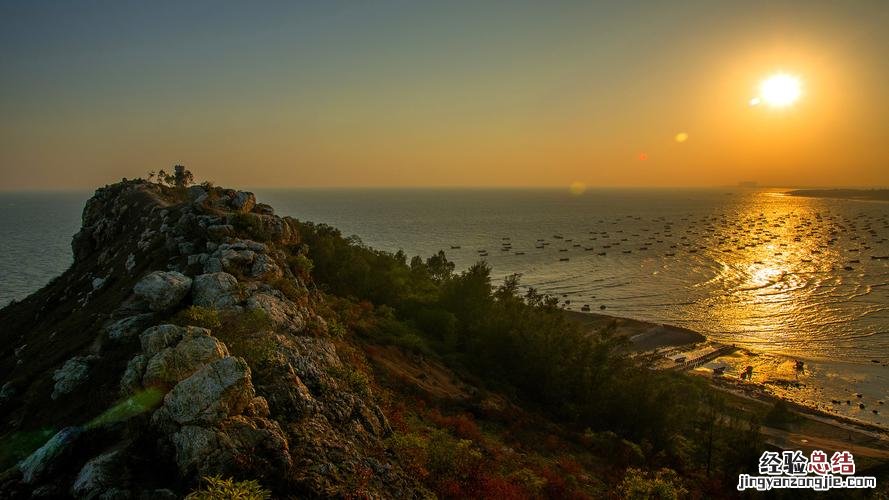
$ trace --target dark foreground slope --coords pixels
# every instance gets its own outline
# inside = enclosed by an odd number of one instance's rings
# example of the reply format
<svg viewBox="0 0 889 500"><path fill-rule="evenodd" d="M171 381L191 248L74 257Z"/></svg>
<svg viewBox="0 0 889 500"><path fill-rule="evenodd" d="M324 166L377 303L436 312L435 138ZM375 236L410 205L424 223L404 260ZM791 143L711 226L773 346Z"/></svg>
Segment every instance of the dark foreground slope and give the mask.
<svg viewBox="0 0 889 500"><path fill-rule="evenodd" d="M394 462L383 443L391 428L369 391L357 392L338 375L346 371L324 323L315 313L303 277L293 272L300 241L294 220L273 215L270 206L256 205L252 193L194 187L186 191L140 181L129 181L99 189L84 209L82 230L73 239L74 265L37 293L0 311L0 363L3 473L0 497L156 498L181 496L207 475L255 479L281 497L346 495L362 477L361 489L375 496L422 497L426 492Z"/></svg>

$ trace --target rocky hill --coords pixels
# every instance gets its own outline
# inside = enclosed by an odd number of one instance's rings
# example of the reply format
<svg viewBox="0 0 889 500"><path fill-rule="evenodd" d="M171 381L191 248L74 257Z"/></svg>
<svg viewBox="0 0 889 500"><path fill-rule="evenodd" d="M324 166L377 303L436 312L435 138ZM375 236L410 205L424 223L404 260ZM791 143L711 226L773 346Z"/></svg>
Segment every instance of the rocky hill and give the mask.
<svg viewBox="0 0 889 500"><path fill-rule="evenodd" d="M392 428L366 385L351 383L352 368L341 359L335 339L316 310L316 297L308 290L298 224L292 218L275 216L271 207L257 203L251 193L205 186L177 189L136 179L101 188L85 205L82 228L73 239L74 262L70 269L35 294L0 311L0 416L2 427L0 498L176 498L195 488L202 477L215 475L257 480L277 497L347 496L360 480L362 493L372 497L421 497L429 493L394 460L384 443Z"/></svg>

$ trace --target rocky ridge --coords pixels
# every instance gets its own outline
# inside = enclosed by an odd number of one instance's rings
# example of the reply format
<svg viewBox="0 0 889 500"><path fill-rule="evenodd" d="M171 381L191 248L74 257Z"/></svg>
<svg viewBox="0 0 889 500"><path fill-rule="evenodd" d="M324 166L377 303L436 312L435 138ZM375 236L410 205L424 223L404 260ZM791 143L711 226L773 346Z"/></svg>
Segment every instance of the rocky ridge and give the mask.
<svg viewBox="0 0 889 500"><path fill-rule="evenodd" d="M0 480L0 497L176 498L195 486L200 477L213 474L257 480L280 497L347 496L358 482L362 492L372 497L419 497L427 493L393 461L383 442L392 429L368 389L355 387L340 375L349 372L324 321L314 312L313 297L294 258L302 253L297 221L276 215L270 206L257 203L252 193L205 186L176 189L136 179L101 188L85 205L82 228L73 239L74 263L68 271L31 297L0 310L2 333L0 415L4 420L4 438L31 442L5 456L8 468Z"/></svg>

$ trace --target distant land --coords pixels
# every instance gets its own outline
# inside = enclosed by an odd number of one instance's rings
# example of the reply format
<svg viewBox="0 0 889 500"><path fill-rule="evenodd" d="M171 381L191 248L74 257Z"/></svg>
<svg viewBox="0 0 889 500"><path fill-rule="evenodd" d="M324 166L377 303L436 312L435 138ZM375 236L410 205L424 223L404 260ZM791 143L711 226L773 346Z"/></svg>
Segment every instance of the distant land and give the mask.
<svg viewBox="0 0 889 500"><path fill-rule="evenodd" d="M788 191L786 195L825 198L851 199L860 200L872 200L889 201L889 189L803 189L799 190Z"/></svg>

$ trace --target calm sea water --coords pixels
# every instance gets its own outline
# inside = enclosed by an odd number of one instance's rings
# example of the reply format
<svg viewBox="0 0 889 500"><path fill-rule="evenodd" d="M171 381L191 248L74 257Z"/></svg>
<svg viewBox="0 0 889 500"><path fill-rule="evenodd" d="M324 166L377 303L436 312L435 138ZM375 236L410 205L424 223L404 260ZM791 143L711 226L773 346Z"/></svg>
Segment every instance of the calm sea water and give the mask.
<svg viewBox="0 0 889 500"><path fill-rule="evenodd" d="M889 203L788 197L775 190L700 189L696 190L591 190L578 196L553 190L304 190L258 190L257 198L274 206L279 214L334 225L347 235L356 234L369 246L427 256L441 249L462 269L483 258L492 266L496 278L520 272L524 284L558 296L576 311L587 305L594 311L652 321L689 327L719 341L734 343L758 351L832 364L820 375L827 380L852 371L839 365L869 369L866 375L842 378L845 390L864 378L874 381L889 398L889 378L871 372L889 360L889 259L878 259L889 255ZM0 194L0 303L28 295L70 264L70 237L78 229L80 212L88 193Z"/></svg>

